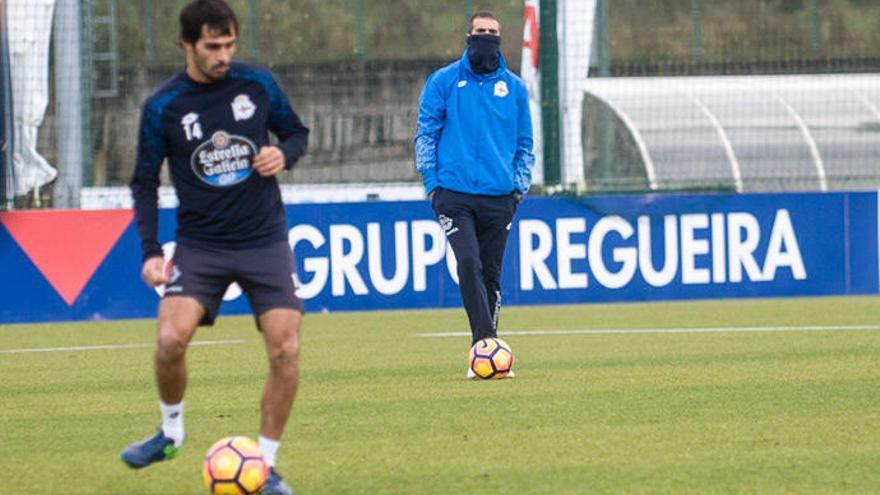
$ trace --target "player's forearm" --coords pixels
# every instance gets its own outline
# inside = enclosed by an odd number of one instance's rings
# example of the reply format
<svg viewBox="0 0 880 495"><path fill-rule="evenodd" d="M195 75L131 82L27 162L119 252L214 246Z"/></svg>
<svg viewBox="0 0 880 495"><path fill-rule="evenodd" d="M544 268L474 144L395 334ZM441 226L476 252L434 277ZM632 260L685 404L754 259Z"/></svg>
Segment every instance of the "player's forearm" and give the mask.
<svg viewBox="0 0 880 495"><path fill-rule="evenodd" d="M137 229L140 237L143 256L143 260L156 256L163 256L162 248L157 239L158 217L158 209L155 205L153 208L139 207L135 207L135 214Z"/></svg>
<svg viewBox="0 0 880 495"><path fill-rule="evenodd" d="M415 157L416 167L418 171L422 176L426 191L430 192L436 188L438 184L437 177L436 139L431 136L421 134L415 138Z"/></svg>
<svg viewBox="0 0 880 495"><path fill-rule="evenodd" d="M306 152L308 145L308 140L309 130L304 127L298 132L292 134L278 144L285 158L285 169L290 170L294 165Z"/></svg>
<svg viewBox="0 0 880 495"><path fill-rule="evenodd" d="M137 228L141 241L142 251L144 260L154 256L162 256L163 252L157 238L158 222L158 183L150 185L136 178L131 185L134 203L134 214Z"/></svg>
<svg viewBox="0 0 880 495"><path fill-rule="evenodd" d="M513 164L514 170L514 180L516 189L523 194L527 192L531 185L532 171L535 160L534 154L529 149L518 149L515 155Z"/></svg>
<svg viewBox="0 0 880 495"><path fill-rule="evenodd" d="M414 140L415 154L415 166L422 176L426 191L430 193L438 186L437 173L438 158L437 153L439 140L444 126L445 102L432 76L426 85L420 98L420 102L417 123L417 133Z"/></svg>

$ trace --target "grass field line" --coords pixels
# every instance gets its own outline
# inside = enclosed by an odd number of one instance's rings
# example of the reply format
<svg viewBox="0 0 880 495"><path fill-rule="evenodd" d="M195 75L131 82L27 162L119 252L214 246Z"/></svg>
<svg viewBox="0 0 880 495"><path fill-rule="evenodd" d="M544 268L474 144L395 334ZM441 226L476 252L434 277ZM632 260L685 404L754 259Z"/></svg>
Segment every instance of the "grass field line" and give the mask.
<svg viewBox="0 0 880 495"><path fill-rule="evenodd" d="M81 351L108 350L151 348L155 346L155 343L146 343L142 344L126 344L106 345L76 346L41 348L7 349L0 349L0 354L13 354L36 353L58 352ZM196 341L190 343L191 346L210 346L239 344L247 342L247 340L239 339L234 340Z"/></svg>
<svg viewBox="0 0 880 495"><path fill-rule="evenodd" d="M880 330L880 325L831 325L827 326L763 326L741 327L663 328L634 328L630 329L620 328L596 329L548 330L510 330L497 332L501 336L542 335L602 335L625 334L671 334L694 333L735 333L758 332L799 332L822 331L853 331ZM454 337L471 336L471 332L433 332L417 334L421 337Z"/></svg>

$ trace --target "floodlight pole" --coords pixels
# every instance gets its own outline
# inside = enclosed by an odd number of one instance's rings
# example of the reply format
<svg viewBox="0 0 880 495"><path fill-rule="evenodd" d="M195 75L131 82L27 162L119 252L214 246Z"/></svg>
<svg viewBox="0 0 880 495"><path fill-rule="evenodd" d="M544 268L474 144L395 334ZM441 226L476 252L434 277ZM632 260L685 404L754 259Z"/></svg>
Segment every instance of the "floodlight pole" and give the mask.
<svg viewBox="0 0 880 495"><path fill-rule="evenodd" d="M145 63L148 66L152 66L155 60L154 33L154 26L153 19L154 13L153 4L153 0L144 0L143 12L144 26L144 31L145 35L144 39Z"/></svg>
<svg viewBox="0 0 880 495"><path fill-rule="evenodd" d="M691 0L692 35L692 63L696 64L702 62L701 23L701 0Z"/></svg>
<svg viewBox="0 0 880 495"><path fill-rule="evenodd" d="M79 208L85 166L84 143L86 121L85 117L87 94L84 86L83 75L89 73L84 68L83 51L82 24L84 11L79 0L58 0L56 4L54 36L55 66L55 96L57 127L57 164L59 173L54 188L54 208Z"/></svg>
<svg viewBox="0 0 880 495"><path fill-rule="evenodd" d="M362 61L365 57L365 0L356 0L356 13L355 48L354 52L357 59Z"/></svg>
<svg viewBox="0 0 880 495"><path fill-rule="evenodd" d="M597 0L595 25L596 29L596 54L599 77L609 77L611 73L611 66L609 44L608 13L608 5L606 0ZM596 138L598 146L598 165L602 173L614 175L611 171L614 161L612 155L614 151L611 113L605 105L599 107L598 114L598 125L596 131Z"/></svg>
<svg viewBox="0 0 880 495"><path fill-rule="evenodd" d="M248 21L249 19L248 38L250 57L252 62L259 62L259 52L257 32L258 30L257 11L255 3L255 0L248 0Z"/></svg>
<svg viewBox="0 0 880 495"><path fill-rule="evenodd" d="M561 165L560 135L559 78L559 56L557 30L557 0L542 0L540 8L539 23L541 27L540 54L539 58L540 62L539 69L541 80L541 108L542 114L544 181L546 186L557 185L561 183L560 163Z"/></svg>
<svg viewBox="0 0 880 495"><path fill-rule="evenodd" d="M5 2L0 0L0 108L2 112L0 123L3 132L0 136L0 170L0 210L10 210L14 209L13 164L12 143L14 142L13 135L14 129L10 72L10 65L7 35Z"/></svg>
<svg viewBox="0 0 880 495"><path fill-rule="evenodd" d="M812 57L817 57L820 55L821 45L821 34L819 18L819 0L811 0L809 8L810 26L810 52Z"/></svg>
<svg viewBox="0 0 880 495"><path fill-rule="evenodd" d="M596 57L598 60L598 74L601 78L610 76L610 59L608 37L608 11L606 0L597 0L595 25L596 29Z"/></svg>

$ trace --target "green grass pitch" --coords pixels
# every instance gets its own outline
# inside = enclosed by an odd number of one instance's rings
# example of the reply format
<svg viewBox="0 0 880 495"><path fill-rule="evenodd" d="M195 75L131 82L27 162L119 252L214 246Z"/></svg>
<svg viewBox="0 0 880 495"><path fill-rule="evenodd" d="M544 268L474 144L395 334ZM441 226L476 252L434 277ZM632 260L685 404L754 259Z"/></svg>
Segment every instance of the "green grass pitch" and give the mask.
<svg viewBox="0 0 880 495"><path fill-rule="evenodd" d="M304 325L300 392L279 453L279 469L301 494L483 494L754 493L827 494L880 492L880 297L853 297L505 308L501 335L515 351L517 378L499 381L471 381L464 379L469 337L425 337L422 333L467 331L463 310L308 314ZM151 434L160 419L151 367L154 321L0 326L0 462L3 493L104 494L205 494L200 477L202 455L215 440L233 434L257 437L259 398L266 369L262 342L249 317L222 317L216 327L199 329L195 341L240 341L190 347L188 357L190 380L186 400L187 442L178 458L135 472L117 458L124 445ZM778 327L773 331L503 334L507 330L682 329ZM81 348L28 353L19 350L73 347Z"/></svg>

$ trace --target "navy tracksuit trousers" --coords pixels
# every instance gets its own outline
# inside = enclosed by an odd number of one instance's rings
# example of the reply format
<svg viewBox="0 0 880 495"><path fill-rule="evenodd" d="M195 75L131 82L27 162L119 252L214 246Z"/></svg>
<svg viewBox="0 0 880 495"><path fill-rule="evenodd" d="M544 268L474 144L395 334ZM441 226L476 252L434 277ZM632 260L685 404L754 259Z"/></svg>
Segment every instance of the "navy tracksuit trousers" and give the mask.
<svg viewBox="0 0 880 495"><path fill-rule="evenodd" d="M510 226L517 207L517 200L513 195L493 196L466 194L437 187L432 198L432 206L452 248L456 258L460 292L470 324L473 344L483 338L496 336L501 303L501 289L500 285L502 261Z"/></svg>

